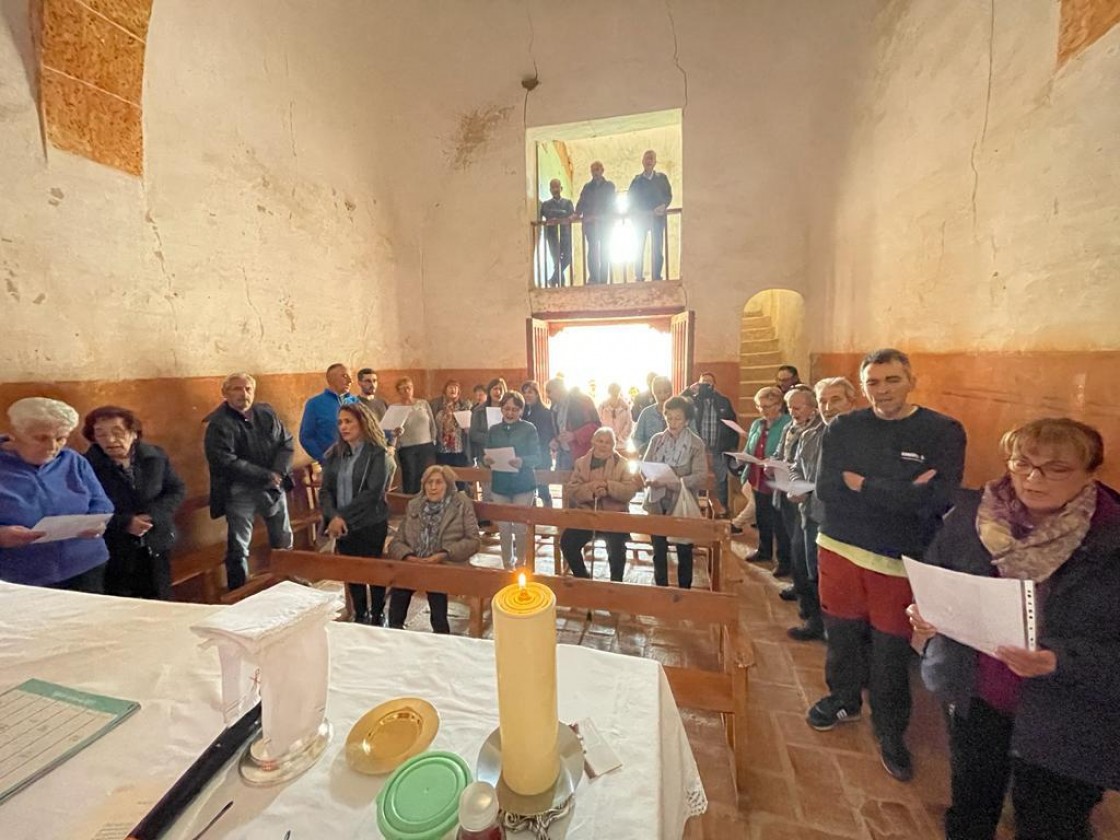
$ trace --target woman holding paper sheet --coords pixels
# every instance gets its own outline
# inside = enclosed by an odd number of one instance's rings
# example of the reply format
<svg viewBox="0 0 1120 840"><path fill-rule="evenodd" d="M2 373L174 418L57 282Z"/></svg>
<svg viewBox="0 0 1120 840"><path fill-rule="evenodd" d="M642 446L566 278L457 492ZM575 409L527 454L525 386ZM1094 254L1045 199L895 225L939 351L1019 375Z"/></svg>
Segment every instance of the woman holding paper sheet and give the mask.
<svg viewBox="0 0 1120 840"><path fill-rule="evenodd" d="M32 528L44 517L66 515L111 514L114 509L87 459L65 445L79 422L78 412L64 402L40 397L19 399L8 408L10 435L0 437L0 528L4 528L4 547L0 548L0 581L96 593L103 592L108 551L103 538L104 524L81 533L77 538L32 544Z"/></svg>
<svg viewBox="0 0 1120 840"><path fill-rule="evenodd" d="M460 412L470 412L471 404L466 400L461 398L461 384L456 380L449 380L445 385L440 396L431 401L430 406L435 422L438 434L435 440L437 464L455 467L467 467L470 463L469 422L467 430L457 421L456 414ZM458 483L458 490L466 490L466 483Z"/></svg>
<svg viewBox="0 0 1120 840"><path fill-rule="evenodd" d="M654 515L670 515L676 505L682 482L686 490L694 494L708 485L707 451L703 440L688 427L695 413L691 400L678 396L670 399L664 404L664 415L667 428L653 436L643 456L642 461L667 464L676 476L671 482L646 479L647 493L645 509ZM668 586L668 537L652 535L654 574L656 586ZM676 547L678 566L677 572L678 586L685 589L691 588L693 565L693 546L689 543L678 543Z"/></svg>
<svg viewBox="0 0 1120 840"><path fill-rule="evenodd" d="M524 407L524 398L520 393L511 391L503 395L500 402L502 421L489 429L483 454L483 464L492 469L491 487L493 503L533 507L535 501L536 485L534 471L541 461L539 438L536 427L521 418ZM527 527L522 523L498 522L503 565L513 569L514 545L516 540L516 566L525 564L527 545ZM496 456L495 450L513 450L513 457L501 463Z"/></svg>
<svg viewBox="0 0 1120 840"><path fill-rule="evenodd" d="M1038 649L1000 648L993 658L938 634L913 605L909 609L916 647L923 648L922 679L948 706L953 801L944 818L948 840L994 837L1008 786L1012 793L1018 840L1079 840L1091 838L1090 814L1106 789L1120 790L1120 624L1115 613L1120 602L1120 496L1093 478L1103 459L1103 439L1093 427L1068 419L1045 419L1028 422L1005 435L1001 444L1009 472L978 491L963 491L922 561L966 573L1034 580L1037 594Z"/></svg>
<svg viewBox="0 0 1120 840"><path fill-rule="evenodd" d="M763 563L773 559L774 546L776 542L778 567L788 569L791 563L791 542L780 515L773 505L773 489L768 482L767 471L757 464L749 464L746 473L747 482L752 488L759 539L759 546L753 556L747 558ZM785 411L784 395L777 386L768 386L759 390L754 397L755 404L761 416L752 422L748 430L744 452L760 460L777 456L783 432L792 419Z"/></svg>
<svg viewBox="0 0 1120 840"><path fill-rule="evenodd" d="M416 494L420 492L421 477L425 469L436 462L436 441L439 437L439 431L431 408L427 402L414 396L415 387L411 377L403 377L396 382L396 389L400 399L400 405L413 407L395 439L396 450L401 469L401 482L403 493Z"/></svg>
<svg viewBox="0 0 1120 840"><path fill-rule="evenodd" d="M328 536L334 537L339 555L381 558L387 538L389 511L385 496L396 468L389 455L385 436L372 410L362 403L349 403L340 406L338 420L339 439L325 454L321 481L320 502ZM369 586L372 598L367 598L367 585L348 583L356 622L381 625L385 600L385 587Z"/></svg>

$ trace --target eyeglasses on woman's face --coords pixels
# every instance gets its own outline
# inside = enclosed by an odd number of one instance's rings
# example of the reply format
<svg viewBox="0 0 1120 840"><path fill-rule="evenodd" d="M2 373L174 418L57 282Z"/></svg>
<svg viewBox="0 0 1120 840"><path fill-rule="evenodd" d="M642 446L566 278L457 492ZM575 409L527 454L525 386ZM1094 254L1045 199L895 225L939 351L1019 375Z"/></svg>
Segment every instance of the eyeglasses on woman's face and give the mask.
<svg viewBox="0 0 1120 840"><path fill-rule="evenodd" d="M1052 461L1041 464L1036 464L1022 456L1017 456L1008 460L1007 465L1010 472L1020 477L1029 478L1036 472L1043 479L1049 481L1064 481L1080 471L1076 467L1061 461Z"/></svg>

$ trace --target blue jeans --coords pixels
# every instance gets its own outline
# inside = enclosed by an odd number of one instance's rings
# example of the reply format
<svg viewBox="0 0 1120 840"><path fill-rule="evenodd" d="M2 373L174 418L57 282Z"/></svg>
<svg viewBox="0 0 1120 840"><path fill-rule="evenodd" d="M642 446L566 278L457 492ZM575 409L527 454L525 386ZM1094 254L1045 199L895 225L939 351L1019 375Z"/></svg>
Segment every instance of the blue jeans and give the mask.
<svg viewBox="0 0 1120 840"><path fill-rule="evenodd" d="M270 546L277 549L290 549L293 544L293 535L290 524L285 496L282 490L267 490L234 486L231 490L226 506L227 534L227 549L225 560L228 587L231 591L244 585L248 576L248 558L253 532L254 519L258 514L265 520Z"/></svg>
<svg viewBox="0 0 1120 840"><path fill-rule="evenodd" d="M662 273L664 258L664 239L666 227L665 216L657 217L638 217L634 224L634 228L639 246L638 255L634 265L635 279L643 279L644 273L644 257L647 234L650 239L651 246L652 280L662 280Z"/></svg>

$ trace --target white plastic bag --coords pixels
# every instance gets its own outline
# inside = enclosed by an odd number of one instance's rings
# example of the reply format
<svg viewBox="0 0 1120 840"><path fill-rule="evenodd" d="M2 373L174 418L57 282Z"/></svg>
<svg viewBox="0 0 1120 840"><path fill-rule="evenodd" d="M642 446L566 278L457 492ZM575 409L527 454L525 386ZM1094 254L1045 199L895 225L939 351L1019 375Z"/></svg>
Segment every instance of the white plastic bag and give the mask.
<svg viewBox="0 0 1120 840"><path fill-rule="evenodd" d="M698 503L686 486L683 479L681 479L677 498L671 511L670 516L682 518L704 518ZM692 540L686 538L670 537L667 542L674 544L692 544Z"/></svg>

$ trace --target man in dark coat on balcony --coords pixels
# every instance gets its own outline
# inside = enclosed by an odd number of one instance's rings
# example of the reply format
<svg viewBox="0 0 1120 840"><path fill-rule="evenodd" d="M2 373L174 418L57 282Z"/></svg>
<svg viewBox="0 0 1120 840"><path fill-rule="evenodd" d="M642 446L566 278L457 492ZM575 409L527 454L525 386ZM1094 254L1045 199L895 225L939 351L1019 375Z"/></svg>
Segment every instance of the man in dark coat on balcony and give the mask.
<svg viewBox="0 0 1120 840"><path fill-rule="evenodd" d="M560 179L552 179L549 186L552 198L541 203L540 208L540 219L547 223L544 229L545 239L552 262L552 271L547 283L549 287L556 287L564 284L564 273L571 264L572 252L571 220L575 215L575 210L571 200L561 197L562 185Z"/></svg>
<svg viewBox="0 0 1120 840"><path fill-rule="evenodd" d="M586 238L586 256L589 284L609 283L610 269L609 236L611 228L610 218L615 212L616 189L614 183L604 178L604 165L599 161L593 161L590 165L591 180L583 187L575 210L583 220L583 231Z"/></svg>

